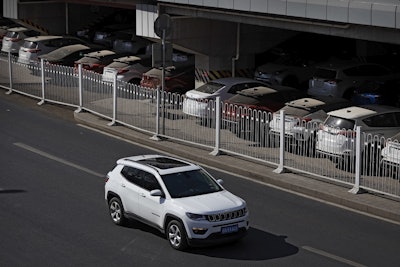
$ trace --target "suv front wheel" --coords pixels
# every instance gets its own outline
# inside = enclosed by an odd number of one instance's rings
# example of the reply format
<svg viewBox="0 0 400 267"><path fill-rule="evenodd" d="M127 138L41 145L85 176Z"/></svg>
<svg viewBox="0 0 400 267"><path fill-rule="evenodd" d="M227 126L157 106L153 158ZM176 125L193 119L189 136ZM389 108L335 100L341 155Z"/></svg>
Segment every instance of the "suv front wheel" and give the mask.
<svg viewBox="0 0 400 267"><path fill-rule="evenodd" d="M112 221L117 225L122 225L124 224L126 220L124 216L124 212L122 204L119 198L115 197L113 197L109 202L109 211Z"/></svg>
<svg viewBox="0 0 400 267"><path fill-rule="evenodd" d="M167 237L171 246L175 249L178 250L183 250L188 247L187 240L185 230L183 226L180 222L176 220L173 220L168 223L167 230Z"/></svg>

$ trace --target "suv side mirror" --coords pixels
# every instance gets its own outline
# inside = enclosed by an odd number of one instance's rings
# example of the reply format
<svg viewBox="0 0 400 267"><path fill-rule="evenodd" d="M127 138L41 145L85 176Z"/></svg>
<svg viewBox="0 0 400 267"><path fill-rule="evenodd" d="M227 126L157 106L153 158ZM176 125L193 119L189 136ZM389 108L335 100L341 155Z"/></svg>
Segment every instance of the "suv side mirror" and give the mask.
<svg viewBox="0 0 400 267"><path fill-rule="evenodd" d="M150 193L151 196L158 196L163 197L164 195L162 191L158 189L154 189L156 190L151 190Z"/></svg>
<svg viewBox="0 0 400 267"><path fill-rule="evenodd" d="M221 185L225 184L223 183L225 182L221 179L218 179L217 182Z"/></svg>

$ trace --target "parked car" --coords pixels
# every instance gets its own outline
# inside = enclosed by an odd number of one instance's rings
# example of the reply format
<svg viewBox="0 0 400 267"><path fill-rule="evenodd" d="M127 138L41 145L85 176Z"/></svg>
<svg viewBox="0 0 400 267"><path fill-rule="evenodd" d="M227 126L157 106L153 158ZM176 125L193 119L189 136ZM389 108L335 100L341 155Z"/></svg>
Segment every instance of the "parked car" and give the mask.
<svg viewBox="0 0 400 267"><path fill-rule="evenodd" d="M372 80L366 81L361 84L355 88L354 93L352 97L352 101L355 105L376 104L388 105L393 106L400 107L400 90L399 92L400 85L400 79L400 78L383 81L376 81Z"/></svg>
<svg viewBox="0 0 400 267"><path fill-rule="evenodd" d="M128 52L134 54L134 55L143 54L151 54L151 42L144 38L136 36L136 31L131 29L130 30L126 30L118 32L117 32L112 44L112 50L117 52L118 53Z"/></svg>
<svg viewBox="0 0 400 267"><path fill-rule="evenodd" d="M284 106L286 102L307 96L305 92L291 87L276 85L274 86L259 86L247 89L237 92L237 94L224 101L223 113L222 116L223 126L229 129L237 135L237 136L255 141L264 142L269 140L263 140L269 133L269 123L273 112L275 112Z"/></svg>
<svg viewBox="0 0 400 267"><path fill-rule="evenodd" d="M195 78L194 57L187 55L174 53L172 58L173 66L165 67L165 92L178 94L182 94L195 87ZM151 69L143 74L140 84L143 87L151 89L157 89L158 87L162 88L162 71L161 67L157 67Z"/></svg>
<svg viewBox="0 0 400 267"><path fill-rule="evenodd" d="M385 174L393 177L397 179L399 179L400 163L400 132L395 135L389 138L386 142L384 147L381 152L382 161L381 162L384 168L386 173Z"/></svg>
<svg viewBox="0 0 400 267"><path fill-rule="evenodd" d="M19 50L18 62L28 64L33 61L37 61L39 56L48 53L64 46L75 44L87 44L87 42L79 38L72 36L59 36L46 35L42 36L37 36L26 38L23 44Z"/></svg>
<svg viewBox="0 0 400 267"><path fill-rule="evenodd" d="M274 60L257 67L254 75L254 79L265 82L271 84L276 84L298 88L308 88L304 85L308 84L309 79L310 79L315 71L315 65L318 61L313 60L304 56L293 51L286 51L278 49L275 49L276 53L280 55Z"/></svg>
<svg viewBox="0 0 400 267"><path fill-rule="evenodd" d="M121 57L113 60L113 62L106 66L103 70L103 81L109 82L113 81L115 75L117 76L117 80L139 85L142 77L145 72L149 71L152 67L152 60L150 55L140 55L136 56L131 56Z"/></svg>
<svg viewBox="0 0 400 267"><path fill-rule="evenodd" d="M106 66L113 62L114 59L120 57L129 55L129 53L125 53L119 54L114 51L110 50L98 50L100 51L96 51L85 54L84 57L80 58L79 60L75 61L75 68L77 68L79 64L82 64L83 69L95 72L102 74L105 66Z"/></svg>
<svg viewBox="0 0 400 267"><path fill-rule="evenodd" d="M224 78L213 80L195 89L189 91L185 93L185 97L183 103L183 113L193 116L202 118L209 117L209 113L211 108L211 101L215 101L216 97L220 97L220 101L223 101L233 96L238 92L245 89L252 88L259 86L268 86L265 83L248 78L242 77L227 77L229 78Z"/></svg>
<svg viewBox="0 0 400 267"><path fill-rule="evenodd" d="M366 162L372 161L377 156L371 153L371 147L375 148L375 154L378 145L380 145L380 137L388 138L400 132L400 108L381 105L365 105L363 106L353 106L328 112L328 117L321 125L320 129L317 134L316 152L321 155L326 156L335 160L342 164L342 166L350 166L354 159L356 151L355 141L357 125L361 127L361 151L363 154Z"/></svg>
<svg viewBox="0 0 400 267"><path fill-rule="evenodd" d="M217 180L201 167L192 163L180 159L159 155L141 155L119 159L116 166L107 175L105 186L105 198L112 221L117 225L123 225L129 217L137 219L161 231L167 238L171 247L178 250L183 250L190 246L205 244L215 244L233 241L243 237L249 228L249 212L245 201L229 192L222 187L222 180Z"/></svg>
<svg viewBox="0 0 400 267"><path fill-rule="evenodd" d="M278 137L280 136L281 128L281 111L283 110L285 114L285 123L284 121L285 136L288 140L287 144L290 146L290 150L307 155L314 154L315 146L315 139L316 133L319 128L319 124L325 121L328 112L342 108L351 106L352 104L348 99L322 96L316 96L297 99L286 103L284 107L274 113L270 125L270 133Z"/></svg>
<svg viewBox="0 0 400 267"><path fill-rule="evenodd" d="M135 26L131 24L114 24L110 25L107 25L100 29L94 32L93 43L100 44L109 49L112 49L113 47L114 40L123 37L121 31L124 30L128 30L134 28L135 28ZM129 37L125 35L125 38L130 38L130 35Z"/></svg>
<svg viewBox="0 0 400 267"><path fill-rule="evenodd" d="M39 35L40 34L36 31L30 30L24 27L14 27L8 29L6 34L3 39L1 51L8 53L17 54L18 54L20 48L24 43L24 39L33 36Z"/></svg>
<svg viewBox="0 0 400 267"><path fill-rule="evenodd" d="M391 69L379 64L351 61L337 61L335 62L328 62L317 67L312 79L310 79L309 84L308 94L313 96L318 95L322 95L338 97L342 97L347 99L351 99L355 88L363 82L370 80L383 81L393 79L398 77L400 73L393 72Z"/></svg>

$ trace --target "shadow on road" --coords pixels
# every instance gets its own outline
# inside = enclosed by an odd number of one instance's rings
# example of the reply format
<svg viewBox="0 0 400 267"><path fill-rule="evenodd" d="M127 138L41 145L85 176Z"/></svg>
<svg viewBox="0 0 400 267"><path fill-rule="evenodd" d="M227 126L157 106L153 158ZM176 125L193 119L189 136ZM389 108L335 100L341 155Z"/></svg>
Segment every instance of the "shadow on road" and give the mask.
<svg viewBox="0 0 400 267"><path fill-rule="evenodd" d="M295 254L299 251L298 247L285 242L286 236L279 236L268 233L254 228L250 228L246 237L239 241L234 243L225 245L203 248L193 248L187 252L217 258L226 258L238 260L247 260L258 261L286 257Z"/></svg>

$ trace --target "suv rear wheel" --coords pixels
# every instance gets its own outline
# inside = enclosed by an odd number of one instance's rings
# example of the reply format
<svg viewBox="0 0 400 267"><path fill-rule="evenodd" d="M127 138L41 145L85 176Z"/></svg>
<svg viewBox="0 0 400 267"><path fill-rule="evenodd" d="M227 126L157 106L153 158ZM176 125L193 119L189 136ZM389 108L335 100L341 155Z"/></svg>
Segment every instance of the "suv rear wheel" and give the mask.
<svg viewBox="0 0 400 267"><path fill-rule="evenodd" d="M112 221L117 225L122 225L125 223L126 219L124 216L124 212L122 204L119 198L115 197L113 197L109 202L109 211Z"/></svg>
<svg viewBox="0 0 400 267"><path fill-rule="evenodd" d="M171 246L175 249L178 250L183 250L188 247L187 240L185 230L183 226L180 222L176 220L173 220L168 223L167 230L167 237Z"/></svg>

